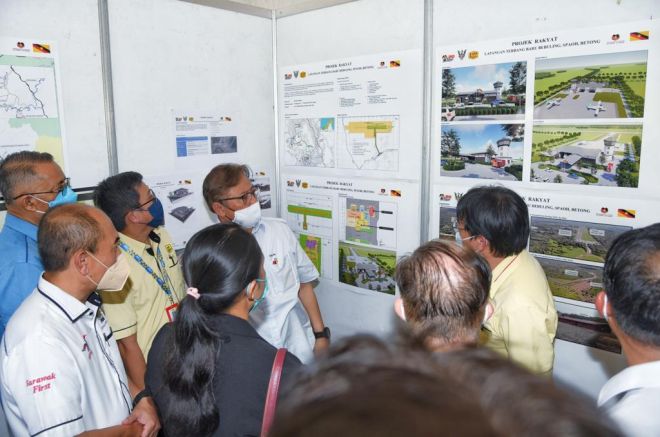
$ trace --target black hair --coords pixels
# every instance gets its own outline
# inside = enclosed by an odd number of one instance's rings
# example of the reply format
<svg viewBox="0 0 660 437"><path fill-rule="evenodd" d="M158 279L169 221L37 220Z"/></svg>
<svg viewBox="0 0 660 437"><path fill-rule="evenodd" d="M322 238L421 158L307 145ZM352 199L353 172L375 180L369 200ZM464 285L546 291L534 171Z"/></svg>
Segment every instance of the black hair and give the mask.
<svg viewBox="0 0 660 437"><path fill-rule="evenodd" d="M477 342L479 336L480 326L489 294L491 278L491 270L485 259L469 248L438 240L433 240L417 248L412 254L401 259L397 265L395 275L405 307L407 318L413 329L438 340L445 344Z"/></svg>
<svg viewBox="0 0 660 437"><path fill-rule="evenodd" d="M126 223L125 218L128 213L139 206L139 196L137 188L143 179L142 174L132 171L120 173L107 178L99 183L94 193L94 204L105 212L110 218L116 230L121 232L125 227Z"/></svg>
<svg viewBox="0 0 660 437"><path fill-rule="evenodd" d="M641 342L655 346L660 346L660 223L646 227L629 231L619 236L613 243L606 256L603 274L604 289L610 304L614 310L616 322L624 333Z"/></svg>
<svg viewBox="0 0 660 437"><path fill-rule="evenodd" d="M35 171L35 165L42 163L54 163L53 155L45 152L27 151L20 151L6 156L0 164L0 193L4 198L6 204L10 205L15 201L15 197L20 194L16 192L20 188L33 183L41 177Z"/></svg>
<svg viewBox="0 0 660 437"><path fill-rule="evenodd" d="M580 437L621 435L614 424L588 400L555 386L550 380L533 374L485 348L473 347L431 354L396 338L381 339L371 336L362 335L343 339L332 345L324 357L298 371L297 377L282 387L271 437L351 437L431 435L436 436L565 436Z"/></svg>
<svg viewBox="0 0 660 437"><path fill-rule="evenodd" d="M210 326L209 319L230 307L251 282L259 277L263 256L256 239L241 227L233 223L212 225L196 233L186 245L182 263L184 277L188 286L196 288L201 296L197 299L187 295L180 304L177 317L173 324L174 335L172 343L165 358L164 374L165 388L171 392L171 400L161 414L164 427L168 435L211 435L218 427L220 418L213 392L213 382L217 357L220 352L220 334Z"/></svg>
<svg viewBox="0 0 660 437"><path fill-rule="evenodd" d="M489 241L492 254L499 257L504 257L517 254L526 248L530 231L528 209L523 199L513 191L501 186L481 186L472 188L460 198L457 204L456 215L458 221L470 235L476 236L481 235Z"/></svg>
<svg viewBox="0 0 660 437"><path fill-rule="evenodd" d="M97 221L90 213L94 208L88 205L74 203L59 206L49 209L41 220L37 236L39 253L45 272L57 272L65 270L68 266L72 255L77 251L82 249L92 253L96 252L97 246L103 236L102 228Z"/></svg>

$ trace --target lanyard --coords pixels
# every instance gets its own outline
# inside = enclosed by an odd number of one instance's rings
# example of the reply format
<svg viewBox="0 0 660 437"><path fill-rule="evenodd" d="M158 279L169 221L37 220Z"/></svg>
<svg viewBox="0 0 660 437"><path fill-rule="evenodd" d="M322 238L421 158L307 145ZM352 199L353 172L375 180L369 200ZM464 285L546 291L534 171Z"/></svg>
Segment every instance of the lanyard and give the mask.
<svg viewBox="0 0 660 437"><path fill-rule="evenodd" d="M141 265L146 272L156 281L168 298L171 304L174 304L174 300L170 288L166 282L156 274L152 268L144 261L142 257L133 251L127 244L122 241L120 241L119 245L121 249L131 255L139 265ZM159 247L157 250L157 258L165 277L169 282L169 277L166 272L164 260L162 259L162 255Z"/></svg>

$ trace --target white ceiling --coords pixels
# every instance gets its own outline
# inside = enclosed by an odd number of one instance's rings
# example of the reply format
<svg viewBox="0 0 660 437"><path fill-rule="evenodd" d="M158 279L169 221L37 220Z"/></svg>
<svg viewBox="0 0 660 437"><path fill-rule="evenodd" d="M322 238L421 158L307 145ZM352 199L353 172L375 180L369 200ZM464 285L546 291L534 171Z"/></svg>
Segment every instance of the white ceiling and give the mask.
<svg viewBox="0 0 660 437"><path fill-rule="evenodd" d="M182 0L182 1L244 13L267 17L271 17L273 10L278 17L291 15L332 6L357 0Z"/></svg>

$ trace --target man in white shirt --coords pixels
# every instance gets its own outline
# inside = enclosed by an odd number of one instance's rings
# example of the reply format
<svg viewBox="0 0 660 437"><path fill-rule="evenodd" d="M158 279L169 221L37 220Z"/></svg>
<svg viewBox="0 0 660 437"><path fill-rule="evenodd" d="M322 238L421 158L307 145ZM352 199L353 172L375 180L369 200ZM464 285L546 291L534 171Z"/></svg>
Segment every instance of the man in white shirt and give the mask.
<svg viewBox="0 0 660 437"><path fill-rule="evenodd" d="M0 387L3 406L11 432L16 435L67 436L84 434L124 435L141 431L143 437L156 435L160 426L155 408L150 398L129 385L116 342L100 307L101 301L95 290L120 290L128 276L129 269L117 246L118 235L107 216L98 209L79 203L52 208L42 219L38 233L38 246L45 270L36 288L21 305L10 320L0 346Z"/></svg>
<svg viewBox="0 0 660 437"><path fill-rule="evenodd" d="M645 228L629 231L615 240L606 257L603 275L604 290L597 295L595 306L607 321L620 342L629 366L609 380L601 390L598 403L619 425L627 436L660 436L660 223Z"/></svg>
<svg viewBox="0 0 660 437"><path fill-rule="evenodd" d="M236 164L221 164L212 169L204 180L203 189L205 199L210 210L215 213L221 222L234 222L253 233L262 251L264 258L264 267L268 283L266 299L251 311L249 321L263 338L276 347L285 347L304 363L309 363L313 358L313 353L328 347L330 338L330 331L324 325L312 283L319 275L316 269L284 220L273 218L262 218L256 189L249 179L250 172L247 166Z"/></svg>

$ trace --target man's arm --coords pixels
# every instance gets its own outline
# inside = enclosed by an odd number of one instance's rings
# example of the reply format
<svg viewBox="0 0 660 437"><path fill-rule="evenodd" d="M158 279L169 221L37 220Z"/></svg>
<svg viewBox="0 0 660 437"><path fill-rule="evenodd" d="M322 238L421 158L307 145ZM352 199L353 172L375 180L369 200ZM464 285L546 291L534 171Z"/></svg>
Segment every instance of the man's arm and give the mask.
<svg viewBox="0 0 660 437"><path fill-rule="evenodd" d="M135 397L140 391L144 389L144 377L146 370L146 363L142 352L137 341L137 335L133 334L117 340L118 347L126 370L131 396Z"/></svg>
<svg viewBox="0 0 660 437"><path fill-rule="evenodd" d="M322 332L325 326L321 314L317 299L311 282L301 283L299 291L299 298L303 305L307 313L311 323L312 328L314 332ZM325 338L320 338L315 340L314 352L318 354L319 352L328 348L329 346L329 339Z"/></svg>

